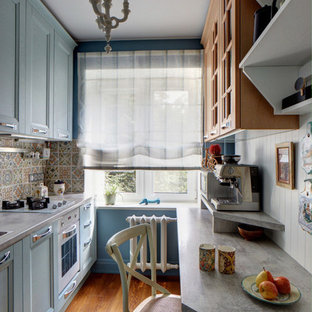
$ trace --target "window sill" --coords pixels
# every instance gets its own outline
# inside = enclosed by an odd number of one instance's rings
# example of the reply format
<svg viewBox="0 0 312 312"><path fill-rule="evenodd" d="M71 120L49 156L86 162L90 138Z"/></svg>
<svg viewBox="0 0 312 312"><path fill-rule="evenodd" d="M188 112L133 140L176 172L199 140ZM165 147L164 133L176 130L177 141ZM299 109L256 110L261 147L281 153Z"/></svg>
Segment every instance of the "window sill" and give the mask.
<svg viewBox="0 0 312 312"><path fill-rule="evenodd" d="M156 204L140 205L136 202L118 202L114 205L107 205L103 202L97 202L96 204L96 208L99 209L107 209L128 210L176 210L177 208L188 207L199 207L199 203L194 201L190 202L161 202L160 204Z"/></svg>

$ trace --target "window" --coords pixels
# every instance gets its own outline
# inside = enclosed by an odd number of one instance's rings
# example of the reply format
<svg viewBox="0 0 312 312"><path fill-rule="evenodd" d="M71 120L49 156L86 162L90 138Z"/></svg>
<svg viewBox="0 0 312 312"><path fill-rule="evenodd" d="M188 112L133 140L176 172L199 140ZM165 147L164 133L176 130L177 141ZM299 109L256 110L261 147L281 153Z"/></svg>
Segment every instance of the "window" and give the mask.
<svg viewBox="0 0 312 312"><path fill-rule="evenodd" d="M158 171L153 173L153 192L156 193L163 193L186 194L187 192L187 172L185 171Z"/></svg>
<svg viewBox="0 0 312 312"><path fill-rule="evenodd" d="M193 201L197 200L197 184L198 175L197 171L171 171L167 170L147 171L141 170L123 171L85 170L86 188L86 192L89 194L96 195L99 203L104 201L103 196L106 186L112 183L118 185L118 191L117 202L133 202L137 203L144 198L153 199L159 198L162 201L168 202L189 201Z"/></svg>

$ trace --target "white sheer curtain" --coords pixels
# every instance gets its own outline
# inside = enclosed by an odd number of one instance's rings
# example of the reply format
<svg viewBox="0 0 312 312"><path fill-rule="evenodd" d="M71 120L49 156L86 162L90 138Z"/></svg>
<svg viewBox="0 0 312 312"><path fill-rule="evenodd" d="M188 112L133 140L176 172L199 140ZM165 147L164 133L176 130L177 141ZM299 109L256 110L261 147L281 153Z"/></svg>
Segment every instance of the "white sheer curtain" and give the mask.
<svg viewBox="0 0 312 312"><path fill-rule="evenodd" d="M138 169L163 168L200 168L202 126L202 53L200 50L140 51L101 53L78 53L79 119L79 145L83 150L85 167L98 168L134 168Z"/></svg>

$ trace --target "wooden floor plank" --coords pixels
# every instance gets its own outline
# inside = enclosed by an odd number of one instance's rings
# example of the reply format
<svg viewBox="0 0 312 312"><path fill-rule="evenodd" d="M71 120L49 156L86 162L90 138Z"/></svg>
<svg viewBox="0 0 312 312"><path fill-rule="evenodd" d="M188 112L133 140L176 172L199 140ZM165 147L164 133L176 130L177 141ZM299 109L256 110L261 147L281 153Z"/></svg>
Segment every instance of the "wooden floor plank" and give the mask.
<svg viewBox="0 0 312 312"><path fill-rule="evenodd" d="M102 274L92 273L81 288L65 312L122 312L122 291L119 274ZM129 306L131 312L138 304L151 295L151 291L150 287L137 279L133 278L131 284L129 295ZM180 283L178 277L157 277L157 282L174 294L180 295Z"/></svg>

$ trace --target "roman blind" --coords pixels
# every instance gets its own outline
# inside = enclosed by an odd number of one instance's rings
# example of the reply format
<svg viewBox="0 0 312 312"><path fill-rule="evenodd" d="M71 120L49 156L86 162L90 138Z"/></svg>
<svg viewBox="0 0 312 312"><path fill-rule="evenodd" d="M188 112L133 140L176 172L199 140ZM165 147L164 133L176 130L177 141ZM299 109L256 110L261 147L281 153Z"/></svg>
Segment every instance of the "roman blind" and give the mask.
<svg viewBox="0 0 312 312"><path fill-rule="evenodd" d="M82 149L85 168L121 169L198 169L200 165L202 129L202 50L169 50L167 51L146 51L112 52L108 55L104 52L78 53L78 92L79 132L78 144Z"/></svg>

